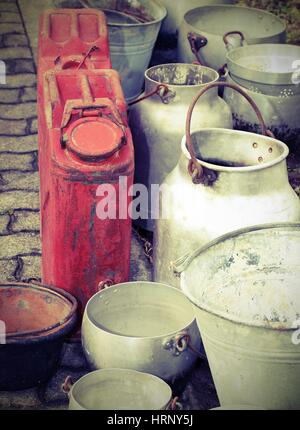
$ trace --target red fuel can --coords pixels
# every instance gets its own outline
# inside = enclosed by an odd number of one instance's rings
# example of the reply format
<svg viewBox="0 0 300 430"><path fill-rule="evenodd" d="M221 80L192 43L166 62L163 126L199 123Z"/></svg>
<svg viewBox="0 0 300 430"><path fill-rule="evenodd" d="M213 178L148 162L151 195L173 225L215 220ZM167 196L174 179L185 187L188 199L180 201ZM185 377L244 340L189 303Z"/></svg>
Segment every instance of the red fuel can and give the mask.
<svg viewBox="0 0 300 430"><path fill-rule="evenodd" d="M130 202L128 190L133 181L134 155L131 135L127 122L126 106L117 72L110 70L64 70L46 72L44 79L44 88L46 131L45 149L40 156L41 188L42 273L43 282L65 289L77 297L82 310L89 298L98 291L98 286L107 283L120 283L128 280L130 263L131 219L127 213ZM106 219L99 213L98 208L103 208L103 200L108 201L111 211Z"/></svg>

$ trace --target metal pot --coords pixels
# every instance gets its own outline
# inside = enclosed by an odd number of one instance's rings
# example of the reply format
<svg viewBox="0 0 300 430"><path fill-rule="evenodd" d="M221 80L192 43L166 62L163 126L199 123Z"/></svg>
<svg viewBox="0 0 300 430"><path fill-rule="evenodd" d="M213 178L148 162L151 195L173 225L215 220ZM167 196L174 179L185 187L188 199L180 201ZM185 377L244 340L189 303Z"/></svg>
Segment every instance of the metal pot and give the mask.
<svg viewBox="0 0 300 430"><path fill-rule="evenodd" d="M227 53L227 65L230 75L235 82L253 92L278 97L285 98L300 94L300 85L293 84L293 74L296 72L294 66L300 58L300 46L284 44L260 44L240 47L232 50Z"/></svg>
<svg viewBox="0 0 300 430"><path fill-rule="evenodd" d="M131 282L110 287L96 294L87 304L82 325L82 342L85 354L89 363L93 369L106 368L122 368L131 369L153 374L167 381L173 382L187 373L195 362L197 357L190 347L200 349L200 338L191 305L180 291L166 285L147 282Z"/></svg>
<svg viewBox="0 0 300 430"><path fill-rule="evenodd" d="M68 393L69 397L69 410L158 410L167 409L172 397L172 392L170 387L162 380L155 376L148 374L126 369L102 369L90 373L82 377L73 385L69 378L64 385L64 391Z"/></svg>
<svg viewBox="0 0 300 430"><path fill-rule="evenodd" d="M200 63L218 70L226 63L226 47L239 46L245 41L249 45L253 44L268 43L284 43L286 38L286 27L285 23L273 14L259 9L225 5L213 5L192 9L185 14L184 19L179 31L178 50L178 60L184 62L192 62L197 58Z"/></svg>
<svg viewBox="0 0 300 430"><path fill-rule="evenodd" d="M261 223L291 221L298 221L300 217L300 201L288 181L286 159L289 152L288 148L284 143L269 136L261 115L255 103L237 86L231 87L245 96L255 110L261 124L263 136L241 131L220 129L203 129L190 134L190 124L193 108L203 93L215 86L230 86L228 83L213 83L204 88L193 100L188 113L186 135L182 141L182 155L177 166L166 179L163 185L165 189L170 190L166 198L162 198L162 210L165 216L156 221L154 233L154 279L158 282L167 282L171 285L180 287L180 282L171 274L170 263L191 249L198 247L225 233L236 229Z"/></svg>
<svg viewBox="0 0 300 430"><path fill-rule="evenodd" d="M45 382L49 379L54 372L59 362L61 351L65 337L70 334L75 325L77 304L76 299L65 291L40 285L13 282L11 283L0 283L0 314L1 326L5 331L0 347L0 390L17 390L29 388Z"/></svg>
<svg viewBox="0 0 300 430"><path fill-rule="evenodd" d="M162 25L161 32L163 35L167 35L171 37L177 37L178 30L182 21L184 14L188 11L192 9L197 7L215 4L233 4L237 1L233 0L188 0L184 1L164 0L159 0L167 9L168 14Z"/></svg>
<svg viewBox="0 0 300 430"><path fill-rule="evenodd" d="M120 1L112 0L89 0L89 5L103 10L106 14L109 33L110 51L112 67L120 73L123 88L126 100L131 101L141 93L144 79L144 71L148 68L152 53L162 22L167 14L166 8L154 0L135 0L137 1L125 0Z"/></svg>
<svg viewBox="0 0 300 430"><path fill-rule="evenodd" d="M299 320L300 298L299 290L300 268L300 224L284 224L257 226L230 233L199 249L178 263L177 272L181 272L181 288L194 305L201 334L220 402L222 406L233 404L257 405L266 409L300 409L300 377Z"/></svg>
<svg viewBox="0 0 300 430"><path fill-rule="evenodd" d="M151 206L151 184L161 185L165 178L177 164L181 153L180 143L184 132L186 116L190 102L194 96L195 92L212 82L216 82L219 77L218 73L211 69L197 65L187 64L166 64L149 68L145 74L145 91L140 102L135 104L130 108L129 123L132 132L135 149L135 183L145 185L148 189L149 200L148 205L149 210L141 213L141 219L137 222L143 227L152 231L156 212L156 208ZM204 96L202 104L196 107L192 125L192 130L208 127L215 127L232 128L232 118L231 111L223 100L218 96L217 89Z"/></svg>
<svg viewBox="0 0 300 430"><path fill-rule="evenodd" d="M240 86L255 102L259 108L264 114L264 118L267 128L273 132L276 137L284 142L293 149L299 150L300 142L300 126L299 122L300 114L300 93L294 95L291 91L298 92L296 85L291 85L292 91L287 87L285 92L280 95L268 95L249 90ZM255 115L246 102L242 99L233 91L229 88L225 88L223 97L231 108L234 122L234 127L239 130L249 131L254 133L258 132L260 126ZM229 73L226 78L227 82L236 84Z"/></svg>

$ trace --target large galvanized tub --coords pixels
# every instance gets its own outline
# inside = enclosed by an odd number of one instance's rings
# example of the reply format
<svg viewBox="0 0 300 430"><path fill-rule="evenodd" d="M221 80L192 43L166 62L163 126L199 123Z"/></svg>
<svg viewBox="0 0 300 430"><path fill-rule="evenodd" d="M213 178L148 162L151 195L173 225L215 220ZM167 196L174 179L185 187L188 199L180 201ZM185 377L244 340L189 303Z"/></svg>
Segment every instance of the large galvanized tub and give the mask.
<svg viewBox="0 0 300 430"><path fill-rule="evenodd" d="M221 237L179 261L175 264L177 271L181 273L181 288L194 305L198 324L218 394L221 406L236 404L252 405L267 409L300 409L300 239L300 223L285 223L259 226L236 231Z"/></svg>
<svg viewBox="0 0 300 430"><path fill-rule="evenodd" d="M156 40L163 20L167 14L166 8L154 0L138 0L133 2L129 0L120 1L110 0L90 0L90 5L94 7L101 8L106 14L109 33L109 40L112 65L120 74L125 97L128 102L134 99L141 93L144 81L144 72L148 68Z"/></svg>
<svg viewBox="0 0 300 430"><path fill-rule="evenodd" d="M276 43L284 43L286 36L286 28L285 23L273 14L260 9L242 7L227 5L212 5L195 8L189 11L184 15L184 19L179 31L178 48L178 60L181 62L194 62L197 56L201 64L211 67L217 70L221 68L226 62L226 47L236 47L241 45L244 39L247 44ZM230 32L237 33L230 36L225 36ZM196 55L192 52L191 45Z"/></svg>
<svg viewBox="0 0 300 430"><path fill-rule="evenodd" d="M197 354L188 347L199 350L200 346L200 337L192 306L182 292L166 285L147 282L131 282L110 287L98 293L88 302L83 319L82 330L82 341L85 354L89 363L93 369L106 368L122 368L131 369L152 374L172 383L186 375L197 359Z"/></svg>
<svg viewBox="0 0 300 430"><path fill-rule="evenodd" d="M159 410L166 409L171 401L172 393L171 388L162 380L152 375L139 372L133 370L119 369L104 369L92 372L82 377L70 388L69 395L70 400L69 405L69 410Z"/></svg>

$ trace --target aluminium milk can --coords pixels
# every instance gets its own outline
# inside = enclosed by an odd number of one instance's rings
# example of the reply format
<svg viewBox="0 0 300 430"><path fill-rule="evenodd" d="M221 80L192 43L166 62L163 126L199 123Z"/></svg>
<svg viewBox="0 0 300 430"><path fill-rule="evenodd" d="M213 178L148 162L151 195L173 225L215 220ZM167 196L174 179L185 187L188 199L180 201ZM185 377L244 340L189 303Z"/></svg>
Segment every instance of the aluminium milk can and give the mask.
<svg viewBox="0 0 300 430"><path fill-rule="evenodd" d="M286 36L286 27L285 23L273 14L260 9L250 8L228 5L212 5L195 8L189 11L184 15L184 19L180 27L178 42L178 60L184 62L192 62L197 59L200 63L218 70L226 63L226 46L240 46L243 41L248 44L273 43L284 43Z"/></svg>
<svg viewBox="0 0 300 430"><path fill-rule="evenodd" d="M275 44L263 44L240 47L229 51L227 55L227 82L238 83L256 103L264 115L264 119L268 128L274 133L276 137L295 149L299 148L300 140L300 86L295 79L296 66L300 58L300 47L295 45ZM257 132L259 125L255 116L247 103L228 87L224 89L224 98L231 108L233 115L235 128L248 131Z"/></svg>
<svg viewBox="0 0 300 430"><path fill-rule="evenodd" d="M191 64L165 64L149 68L145 74L145 92L142 97L149 95L151 96L133 105L130 109L129 122L132 132L135 149L135 183L145 185L148 190L149 200L148 209L141 213L141 218L139 222L144 228L153 229L153 220L155 216L155 208L151 206L151 185L156 184L161 185L166 177L176 165L181 153L180 143L184 132L187 111L195 92L212 82L216 82L219 78L218 73L209 68ZM232 116L230 110L224 101L218 95L216 87L210 92L204 95L202 102L195 108L192 126L193 130L205 127L215 127L232 128Z"/></svg>
<svg viewBox="0 0 300 430"><path fill-rule="evenodd" d="M261 115L255 103L237 86L231 86L244 95L256 111L262 126L263 136L242 131L219 129L203 129L190 134L190 124L193 107L204 92L215 86L230 86L228 83L213 83L201 90L192 103L188 113L186 135L182 141L182 154L178 164L166 179L164 185L168 192L163 195L161 201L163 216L156 223L154 234L154 279L158 282L167 282L171 285L179 287L179 280L174 277L170 269L170 263L191 250L201 246L221 235L239 228L261 223L293 221L298 221L300 217L300 201L288 181L286 159L289 152L288 148L284 143L269 136Z"/></svg>

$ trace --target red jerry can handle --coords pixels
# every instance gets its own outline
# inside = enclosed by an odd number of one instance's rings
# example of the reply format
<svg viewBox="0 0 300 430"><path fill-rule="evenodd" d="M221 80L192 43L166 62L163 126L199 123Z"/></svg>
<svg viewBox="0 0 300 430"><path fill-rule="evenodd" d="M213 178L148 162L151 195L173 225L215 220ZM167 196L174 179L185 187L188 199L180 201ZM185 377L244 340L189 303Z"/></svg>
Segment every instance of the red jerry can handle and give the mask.
<svg viewBox="0 0 300 430"><path fill-rule="evenodd" d="M62 148L66 148L83 160L96 162L110 157L124 146L127 142L127 136L126 132L127 128L124 124L120 113L114 103L109 98L99 98L94 101L82 102L79 100L68 100L65 105L61 126L61 144ZM77 118L71 122L73 116Z"/></svg>

